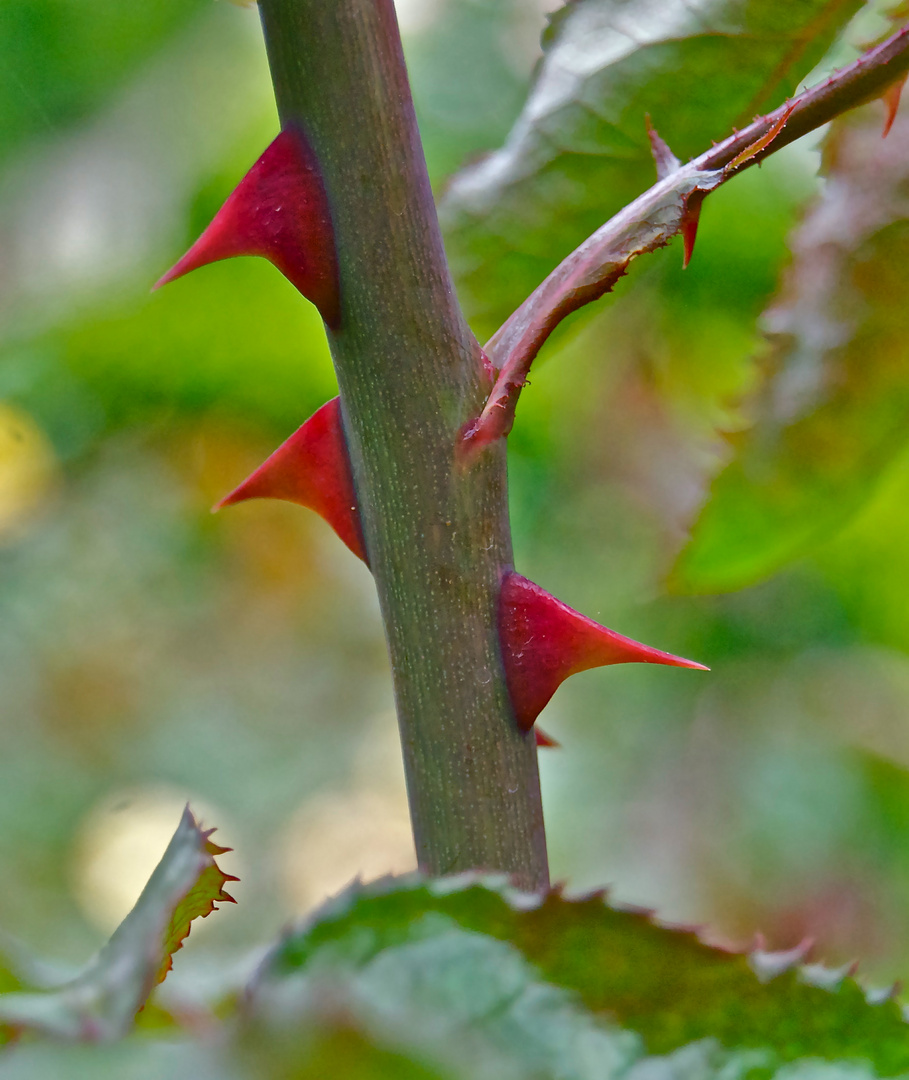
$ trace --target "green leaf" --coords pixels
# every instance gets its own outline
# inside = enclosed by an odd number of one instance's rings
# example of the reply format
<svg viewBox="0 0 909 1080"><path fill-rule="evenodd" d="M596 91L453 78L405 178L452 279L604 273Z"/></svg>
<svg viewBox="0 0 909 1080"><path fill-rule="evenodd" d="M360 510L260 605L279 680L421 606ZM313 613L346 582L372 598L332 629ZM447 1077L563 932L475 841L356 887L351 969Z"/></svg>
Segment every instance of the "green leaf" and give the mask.
<svg viewBox="0 0 909 1080"><path fill-rule="evenodd" d="M712 2L681 0L576 0L557 12L544 39L544 60L526 105L502 149L456 176L441 207L448 251L465 307L490 332L537 286L559 261L656 179L644 122L647 114L678 156L684 161L791 94L860 5L859 0L728 0Z"/></svg>
<svg viewBox="0 0 909 1080"><path fill-rule="evenodd" d="M49 1041L22 1043L4 1051L2 1073L4 1080L198 1080L456 1080L454 1075L377 1044L378 1040L355 1029L349 1022L326 1022L311 1028L294 1027L279 1035L247 1032L229 1041L223 1037L197 1040L178 1034L163 1040L135 1034L117 1042L100 1045L61 1044Z"/></svg>
<svg viewBox="0 0 909 1080"><path fill-rule="evenodd" d="M271 1013L287 1012L288 1000L321 1000L325 986L346 986L345 1007L365 1025L425 1051L428 1043L447 1044L461 1065L472 1044L542 1076L612 1076L660 1056L660 1072L696 1071L699 1076L738 1076L759 1068L764 1075L789 1063L818 1067L821 1062L849 1062L859 1075L895 1076L909 1069L909 1032L898 1004L888 999L872 1005L854 979L816 966L798 966L805 952L743 954L707 946L694 932L655 924L649 913L611 908L600 894L568 901L557 890L542 897L520 894L464 878L429 883L411 877L351 888L300 930L290 933L266 962L250 995L254 1008ZM585 1071L584 1060L600 1062L600 1072Z"/></svg>
<svg viewBox="0 0 909 1080"><path fill-rule="evenodd" d="M878 478L905 446L909 411L909 367L906 363L906 306L909 301L909 231L906 183L909 176L908 125L903 119L886 140L881 139L882 109L870 109L840 118L833 125L825 147L826 188L793 238L793 262L764 321L774 337L762 364L764 377L747 409L752 425L730 439L735 456L716 480L670 579L677 590L693 592L724 591L756 582L830 538L870 498Z"/></svg>
<svg viewBox="0 0 909 1080"><path fill-rule="evenodd" d="M214 903L233 900L222 888L230 878L219 869L213 856L226 851L210 841L211 830L203 831L187 807L172 840L136 904L105 947L79 976L59 988L45 992L0 994L0 1024L16 1029L31 1029L67 1039L110 1040L125 1033L156 983L162 980L171 966L172 953L180 948L194 918L207 916L216 907Z"/></svg>

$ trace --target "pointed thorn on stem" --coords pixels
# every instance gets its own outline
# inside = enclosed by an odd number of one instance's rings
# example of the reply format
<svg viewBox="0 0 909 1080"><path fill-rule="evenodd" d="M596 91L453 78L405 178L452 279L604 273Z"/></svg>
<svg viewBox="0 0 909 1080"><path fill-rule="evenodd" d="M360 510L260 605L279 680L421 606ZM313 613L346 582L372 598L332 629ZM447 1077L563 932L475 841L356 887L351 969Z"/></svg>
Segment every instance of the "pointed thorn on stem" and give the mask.
<svg viewBox="0 0 909 1080"><path fill-rule="evenodd" d="M217 504L214 511L253 498L273 498L289 501L308 507L321 515L353 553L367 563L360 523L359 513L340 412L340 399L336 397L325 404L240 485Z"/></svg>
<svg viewBox="0 0 909 1080"><path fill-rule="evenodd" d="M756 156L770 145L782 131L796 107L797 102L791 102L764 135L757 139L740 153L725 167L724 172L727 176ZM760 117L755 117L756 122Z"/></svg>
<svg viewBox="0 0 909 1080"><path fill-rule="evenodd" d="M575 611L529 580L510 570L503 579L499 602L499 634L507 683L517 723L522 731L529 730L562 681L571 675L591 668L626 662L654 663L709 671L704 665L644 645L604 627Z"/></svg>
<svg viewBox="0 0 909 1080"><path fill-rule="evenodd" d="M204 265L239 255L259 255L271 261L306 298L315 304L328 326L336 327L339 319L339 291L337 261L328 203L314 156L300 130L288 127L278 135L244 177L195 244L154 286L154 290Z"/></svg>

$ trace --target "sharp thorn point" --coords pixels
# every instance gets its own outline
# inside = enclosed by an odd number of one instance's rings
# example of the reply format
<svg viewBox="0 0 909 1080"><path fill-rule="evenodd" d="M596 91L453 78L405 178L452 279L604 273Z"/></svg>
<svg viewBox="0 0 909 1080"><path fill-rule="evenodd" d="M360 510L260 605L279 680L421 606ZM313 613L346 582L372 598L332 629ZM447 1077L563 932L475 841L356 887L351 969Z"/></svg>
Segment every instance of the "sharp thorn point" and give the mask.
<svg viewBox="0 0 909 1080"><path fill-rule="evenodd" d="M241 255L258 255L270 260L306 298L316 305L328 326L338 326L340 306L337 261L328 203L315 157L301 131L289 126L274 139L232 192L205 231L182 258L155 283L154 290L191 271L214 262Z"/></svg>
<svg viewBox="0 0 909 1080"><path fill-rule="evenodd" d="M556 740L550 736L537 726L535 724L534 731L536 745L541 748L561 748L561 744Z"/></svg>
<svg viewBox="0 0 909 1080"><path fill-rule="evenodd" d="M658 179L662 180L676 171L681 165L680 161L661 137L653 125L649 114L645 114L645 123Z"/></svg>
<svg viewBox="0 0 909 1080"><path fill-rule="evenodd" d="M349 548L365 562L366 555L361 532L358 507L342 424L339 398L334 398L319 409L257 469L235 489L216 504L214 511L251 499L272 498L292 502L312 509L325 519Z"/></svg>
<svg viewBox="0 0 909 1080"><path fill-rule="evenodd" d="M529 731L540 712L566 677L591 668L621 663L648 663L702 670L706 670L704 665L649 647L615 632L582 615L521 575L511 571L503 577L499 602L499 633L507 683L516 720L522 731Z"/></svg>
<svg viewBox="0 0 909 1080"><path fill-rule="evenodd" d="M688 197L688 201L682 216L680 228L683 240L683 270L688 268L693 254L696 241L701 211L704 195L696 191Z"/></svg>

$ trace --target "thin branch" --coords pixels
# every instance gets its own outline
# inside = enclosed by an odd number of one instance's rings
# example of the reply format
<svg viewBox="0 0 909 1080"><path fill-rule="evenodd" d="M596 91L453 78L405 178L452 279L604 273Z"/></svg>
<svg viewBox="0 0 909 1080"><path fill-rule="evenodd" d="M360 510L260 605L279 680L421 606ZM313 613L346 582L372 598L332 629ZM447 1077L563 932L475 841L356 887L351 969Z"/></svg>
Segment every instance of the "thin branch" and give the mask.
<svg viewBox="0 0 909 1080"><path fill-rule="evenodd" d="M472 453L508 434L513 424L517 402L534 359L553 330L567 315L610 291L636 256L662 247L688 226L694 226L702 198L728 179L846 111L882 95L889 86L909 72L909 27L905 27L824 81L761 118L665 177L617 214L572 252L501 326L484 348L498 375L482 413L463 433L462 450Z"/></svg>

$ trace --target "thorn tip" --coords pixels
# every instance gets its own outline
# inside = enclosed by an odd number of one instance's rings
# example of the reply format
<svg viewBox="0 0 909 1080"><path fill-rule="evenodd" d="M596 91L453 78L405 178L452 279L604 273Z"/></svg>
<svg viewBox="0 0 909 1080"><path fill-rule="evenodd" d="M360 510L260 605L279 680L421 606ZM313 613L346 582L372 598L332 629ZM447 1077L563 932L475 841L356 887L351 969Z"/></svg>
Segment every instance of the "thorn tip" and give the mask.
<svg viewBox="0 0 909 1080"><path fill-rule="evenodd" d="M336 326L339 319L339 292L337 262L328 203L314 156L300 130L288 126L273 140L218 211L213 221L181 259L154 284L153 291L201 266L239 255L259 255L271 261L305 297L315 304L328 326Z"/></svg>
<svg viewBox="0 0 909 1080"><path fill-rule="evenodd" d="M499 635L508 688L517 723L522 731L529 731L540 712L563 680L571 675L591 668L626 662L653 663L707 671L704 665L649 647L617 633L585 617L519 574L510 571L503 577L499 602Z"/></svg>
<svg viewBox="0 0 909 1080"><path fill-rule="evenodd" d="M316 511L325 519L354 554L367 562L340 409L340 399L335 397L320 408L257 469L242 483L214 506L213 512L253 498L273 498L293 502Z"/></svg>

